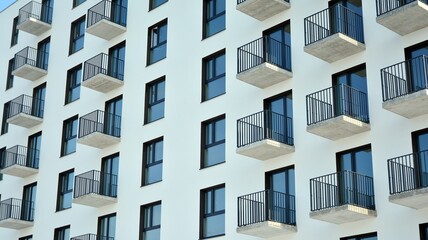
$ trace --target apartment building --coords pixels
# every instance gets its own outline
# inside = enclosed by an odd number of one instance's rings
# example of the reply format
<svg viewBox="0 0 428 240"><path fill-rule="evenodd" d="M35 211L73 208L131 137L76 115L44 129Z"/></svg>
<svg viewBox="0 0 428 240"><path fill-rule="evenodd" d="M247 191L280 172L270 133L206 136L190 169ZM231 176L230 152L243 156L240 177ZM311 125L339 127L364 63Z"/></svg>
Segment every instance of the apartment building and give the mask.
<svg viewBox="0 0 428 240"><path fill-rule="evenodd" d="M240 240L272 239L303 240L428 240L428 0L157 0L18 0L0 13L0 107L0 240L138 240L205 239Z"/></svg>

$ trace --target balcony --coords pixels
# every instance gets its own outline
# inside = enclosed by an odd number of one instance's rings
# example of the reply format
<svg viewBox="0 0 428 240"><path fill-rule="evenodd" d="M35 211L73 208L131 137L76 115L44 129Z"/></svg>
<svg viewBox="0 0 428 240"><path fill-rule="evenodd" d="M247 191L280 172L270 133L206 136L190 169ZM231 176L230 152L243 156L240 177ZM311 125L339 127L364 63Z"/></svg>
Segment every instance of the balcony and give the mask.
<svg viewBox="0 0 428 240"><path fill-rule="evenodd" d="M73 237L69 240L114 240L114 238L112 237L98 236L95 234L87 234L79 236L75 237Z"/></svg>
<svg viewBox="0 0 428 240"><path fill-rule="evenodd" d="M47 73L48 66L47 61L40 61L40 59L47 59L49 54L48 52L39 51L36 49L30 47L26 47L19 52L15 54L14 61L14 68L12 72L13 75L19 77L32 81L35 81L48 74Z"/></svg>
<svg viewBox="0 0 428 240"><path fill-rule="evenodd" d="M14 176L24 178L38 173L39 159L39 150L35 149L30 149L26 147L17 145L6 150L5 154L3 159L1 159L0 166L0 173Z"/></svg>
<svg viewBox="0 0 428 240"><path fill-rule="evenodd" d="M363 26L363 18L358 14L340 5L336 5L305 18L304 20L305 38L305 44L304 51L327 62L331 63L345 58L365 50Z"/></svg>
<svg viewBox="0 0 428 240"><path fill-rule="evenodd" d="M292 119L283 115L265 110L237 120L237 133L238 137L237 142L237 148L236 152L239 154L261 160L265 160L273 158L294 152L295 148L294 147L293 130Z"/></svg>
<svg viewBox="0 0 428 240"><path fill-rule="evenodd" d="M295 196L269 190L262 191L238 197L238 225L237 232L239 233L261 238L266 238L277 237L296 232L297 231L296 222Z"/></svg>
<svg viewBox="0 0 428 240"><path fill-rule="evenodd" d="M381 73L383 96L383 108L407 118L412 118L423 115L428 113L428 56L423 55L423 56L418 57L381 69Z"/></svg>
<svg viewBox="0 0 428 240"><path fill-rule="evenodd" d="M237 4L236 9L260 21L263 21L290 8L289 0L237 0Z"/></svg>
<svg viewBox="0 0 428 240"><path fill-rule="evenodd" d="M29 201L25 201L18 199L10 198L0 202L0 227L12 229L16 229L16 230L34 226L33 225L34 211L34 203Z"/></svg>
<svg viewBox="0 0 428 240"><path fill-rule="evenodd" d="M43 122L44 108L44 100L35 98L26 95L22 95L14 99L9 102L9 108L7 120L8 124L12 124L26 128L31 128L40 124Z"/></svg>
<svg viewBox="0 0 428 240"><path fill-rule="evenodd" d="M238 48L237 52L238 56L238 70L237 79L260 88L265 88L286 80L292 77L291 68L291 53L290 46L265 36Z"/></svg>
<svg viewBox="0 0 428 240"><path fill-rule="evenodd" d="M74 191L74 196L73 203L99 208L100 207L112 204L117 202L117 176L113 174L106 173L94 170L75 176Z"/></svg>
<svg viewBox="0 0 428 240"><path fill-rule="evenodd" d="M82 85L88 88L104 93L108 92L123 86L124 72L124 61L102 53L88 60L84 64L84 68L83 81Z"/></svg>
<svg viewBox="0 0 428 240"><path fill-rule="evenodd" d="M31 1L20 9L19 11L17 28L22 31L24 31L34 35L39 36L44 33L51 29L52 15L53 9L47 5L43 5L35 1Z"/></svg>
<svg viewBox="0 0 428 240"><path fill-rule="evenodd" d="M78 143L102 149L120 142L121 124L121 117L116 115L111 114L98 110L97 110L80 118L79 127L79 134Z"/></svg>
<svg viewBox="0 0 428 240"><path fill-rule="evenodd" d="M380 24L402 36L419 30L428 26L428 0L376 0L377 14L376 21Z"/></svg>
<svg viewBox="0 0 428 240"><path fill-rule="evenodd" d="M106 40L110 40L120 35L126 31L127 13L127 8L111 2L110 0L103 0L89 9L87 16L87 27L86 32L95 36L102 38Z"/></svg>
<svg viewBox="0 0 428 240"><path fill-rule="evenodd" d="M389 202L416 209L428 208L428 151L422 151L394 158L388 160L389 187L390 191Z"/></svg>
<svg viewBox="0 0 428 240"><path fill-rule="evenodd" d="M332 140L336 140L344 138L370 130L367 94L346 85L341 84L314 93L306 96L307 116L307 131L316 135Z"/></svg>
<svg viewBox="0 0 428 240"><path fill-rule="evenodd" d="M343 171L335 173L311 179L310 184L311 211L310 216L311 218L336 224L342 224L373 218L377 216L375 205L373 182L372 177L365 176L352 171Z"/></svg>

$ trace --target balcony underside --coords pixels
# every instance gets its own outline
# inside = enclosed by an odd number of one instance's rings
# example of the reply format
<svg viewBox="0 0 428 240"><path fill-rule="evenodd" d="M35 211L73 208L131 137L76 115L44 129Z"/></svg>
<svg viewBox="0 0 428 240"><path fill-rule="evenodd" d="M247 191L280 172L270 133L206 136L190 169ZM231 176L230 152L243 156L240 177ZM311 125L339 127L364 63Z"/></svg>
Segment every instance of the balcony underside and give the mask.
<svg viewBox="0 0 428 240"><path fill-rule="evenodd" d="M91 194L84 195L73 199L73 203L78 204L85 205L98 208L101 207L112 204L117 203L117 198L101 195L93 193L89 193Z"/></svg>
<svg viewBox="0 0 428 240"><path fill-rule="evenodd" d="M94 132L82 137L78 138L78 143L86 145L97 148L102 149L120 142L120 138L116 137L106 134L98 132Z"/></svg>
<svg viewBox="0 0 428 240"><path fill-rule="evenodd" d="M38 20L34 18L31 17L26 20L18 25L17 24L17 29L27 32L34 35L39 36L44 33L51 29L51 25L42 21Z"/></svg>
<svg viewBox="0 0 428 240"><path fill-rule="evenodd" d="M360 133L365 132L370 130L370 125L366 123L344 115L342 115L337 117L330 119L314 124L307 126L307 131L316 135L332 140L336 140L352 136Z"/></svg>
<svg viewBox="0 0 428 240"><path fill-rule="evenodd" d="M240 227L237 228L237 233L248 235L261 238L269 238L282 236L288 234L297 232L297 227L293 225L289 225L277 222L271 221L264 221L266 222L262 222L249 225Z"/></svg>
<svg viewBox="0 0 428 240"><path fill-rule="evenodd" d="M38 173L38 169L33 168L25 166L17 165L19 164L15 164L13 165L0 170L0 173L7 175L10 175L18 177L25 178L27 177Z"/></svg>
<svg viewBox="0 0 428 240"><path fill-rule="evenodd" d="M269 63L262 63L262 64L237 74L237 79L252 85L263 89L269 87L273 85L291 78L292 77L292 73L286 70Z"/></svg>
<svg viewBox="0 0 428 240"><path fill-rule="evenodd" d="M365 44L362 43L344 34L340 33L337 33L318 41L304 47L304 51L327 62L331 63L345 58L363 51L365 50Z"/></svg>
<svg viewBox="0 0 428 240"><path fill-rule="evenodd" d="M382 103L383 108L390 111L407 118L412 118L426 114L428 114L428 88L408 95L402 96Z"/></svg>
<svg viewBox="0 0 428 240"><path fill-rule="evenodd" d="M82 85L88 88L104 93L111 91L120 87L123 86L124 82L120 80L107 75L103 74L100 73L84 81L83 81Z"/></svg>
<svg viewBox="0 0 428 240"><path fill-rule="evenodd" d="M15 229L17 230L33 226L33 222L31 221L25 221L11 218L7 218L7 219L0 220L0 227L5 228Z"/></svg>
<svg viewBox="0 0 428 240"><path fill-rule="evenodd" d="M239 154L260 160L265 160L277 157L291 153L295 151L295 147L283 143L268 139L266 139L251 144L240 147L235 151Z"/></svg>
<svg viewBox="0 0 428 240"><path fill-rule="evenodd" d="M408 207L415 209L419 209L426 208L428 207L428 187L424 188L406 192L396 194L389 196L389 201L393 203Z"/></svg>
<svg viewBox="0 0 428 240"><path fill-rule="evenodd" d="M318 220L332 223L337 224L341 224L370 219L376 217L377 215L376 211L369 209L356 206L347 204L341 206L315 211L310 213L310 217Z"/></svg>
<svg viewBox="0 0 428 240"><path fill-rule="evenodd" d="M258 20L262 21L290 8L290 3L286 2L283 0L246 0L246 1L237 5L236 9Z"/></svg>
<svg viewBox="0 0 428 240"><path fill-rule="evenodd" d="M126 31L126 27L124 27L120 25L105 19L102 19L96 23L86 29L86 32L95 36L102 38L106 40L110 40L122 34Z"/></svg>
<svg viewBox="0 0 428 240"><path fill-rule="evenodd" d="M7 119L7 121L8 123L26 128L31 128L40 124L43 122L43 119L38 117L33 116L28 114L22 113L20 113Z"/></svg>
<svg viewBox="0 0 428 240"><path fill-rule="evenodd" d="M377 17L376 21L380 24L402 36L419 30L428 26L428 6L420 1L415 1L410 3L391 11Z"/></svg>
<svg viewBox="0 0 428 240"><path fill-rule="evenodd" d="M48 72L45 70L28 64L24 64L24 65L16 69L12 72L12 75L26 79L31 81L35 81L46 75L47 75Z"/></svg>

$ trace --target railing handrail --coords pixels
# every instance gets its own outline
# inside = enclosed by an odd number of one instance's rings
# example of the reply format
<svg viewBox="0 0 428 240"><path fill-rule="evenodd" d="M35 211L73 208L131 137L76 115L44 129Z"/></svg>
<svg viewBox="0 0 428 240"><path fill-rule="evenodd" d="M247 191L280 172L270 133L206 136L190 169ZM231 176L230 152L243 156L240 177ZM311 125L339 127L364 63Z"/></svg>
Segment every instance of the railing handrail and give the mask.
<svg viewBox="0 0 428 240"><path fill-rule="evenodd" d="M88 28L95 24L104 19L115 23L120 25L124 27L126 27L127 23L127 7L121 5L116 3L112 3L112 1L108 0L102 0L90 8L88 9L88 13L87 28ZM126 16L122 19L112 19L112 10L113 6L116 8L120 9L120 15L124 14Z"/></svg>
<svg viewBox="0 0 428 240"><path fill-rule="evenodd" d="M387 13L404 6L417 1L427 4L427 0L409 0L405 1L389 0L376 0L376 10L377 16L380 16Z"/></svg>
<svg viewBox="0 0 428 240"><path fill-rule="evenodd" d="M112 56L104 53L101 53L84 62L84 66L83 81L85 81L100 73L110 76L123 81L124 77L124 60ZM116 67L120 68L115 70L117 72L113 72L111 68Z"/></svg>
<svg viewBox="0 0 428 240"><path fill-rule="evenodd" d="M11 218L13 219L29 221L33 221L34 211L34 202L32 201L25 201L21 199L11 198L3 200L0 203L0 220L3 220ZM25 215L22 211L24 211L23 210L28 211Z"/></svg>
<svg viewBox="0 0 428 240"><path fill-rule="evenodd" d="M237 0L237 5L238 5L247 1L248 0ZM282 0L285 2L289 2L289 0Z"/></svg>
<svg viewBox="0 0 428 240"><path fill-rule="evenodd" d="M0 169L2 169L15 165L17 165L38 169L39 155L39 149L29 148L19 145L17 145L7 149L6 150L5 156L0 163ZM29 159L28 152L33 153L35 153L30 155L32 156L30 157L34 156L34 159Z"/></svg>
<svg viewBox="0 0 428 240"><path fill-rule="evenodd" d="M105 134L117 137L120 137L121 131L121 116L109 113L105 113L105 112L100 110L96 110L81 117L80 116L79 125L79 138L83 137L95 132L99 132ZM105 120L108 118L109 120L113 120L113 123L105 124Z"/></svg>
<svg viewBox="0 0 428 240"><path fill-rule="evenodd" d="M41 118L43 118L44 112L44 100L39 98L33 98L32 96L28 96L28 95L23 94L9 101L8 119L19 114L22 113L36 117ZM37 104L36 110L35 112L33 104Z"/></svg>
<svg viewBox="0 0 428 240"><path fill-rule="evenodd" d="M74 198L76 198L93 193L106 196L113 197L117 197L118 176L114 174L102 172L97 170L92 170L75 176L75 181L74 185L75 187L74 194Z"/></svg>
<svg viewBox="0 0 428 240"><path fill-rule="evenodd" d="M114 240L114 237L99 236L96 234L83 234L85 235L76 236L71 238L70 240Z"/></svg>
<svg viewBox="0 0 428 240"><path fill-rule="evenodd" d="M15 70L21 67L26 64L45 70L47 70L48 66L48 62L40 62L38 58L39 55L43 55L45 60L47 55L50 53L48 51L44 51L28 46L17 52L14 56L14 67L13 69Z"/></svg>
<svg viewBox="0 0 428 240"><path fill-rule="evenodd" d="M47 23L49 24L53 23L51 18L43 19L41 14L42 12L42 8L44 8L48 13L52 13L53 10L51 6L41 4L41 3L34 1L32 1L20 8L19 11L18 24L22 23L31 17L36 19Z"/></svg>

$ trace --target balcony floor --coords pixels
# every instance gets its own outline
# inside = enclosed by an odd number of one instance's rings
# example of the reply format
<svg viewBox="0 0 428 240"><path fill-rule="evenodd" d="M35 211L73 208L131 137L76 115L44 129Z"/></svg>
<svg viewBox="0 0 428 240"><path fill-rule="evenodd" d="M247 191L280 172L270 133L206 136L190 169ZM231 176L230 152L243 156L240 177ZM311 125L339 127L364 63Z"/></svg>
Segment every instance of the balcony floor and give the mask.
<svg viewBox="0 0 428 240"><path fill-rule="evenodd" d="M246 1L236 6L236 9L260 21L266 20L267 19L277 14L290 8L290 3L286 2L283 0L246 0Z"/></svg>
<svg viewBox="0 0 428 240"><path fill-rule="evenodd" d="M362 43L344 34L340 33L336 33L328 37L313 43L304 47L304 51L327 62L331 63L345 58L363 51L365 50L365 44Z"/></svg>
<svg viewBox="0 0 428 240"><path fill-rule="evenodd" d="M402 96L382 103L383 108L390 111L407 118L412 118L426 114L428 114L428 88L408 95Z"/></svg>
<svg viewBox="0 0 428 240"><path fill-rule="evenodd" d="M265 139L236 149L236 153L253 158L260 160L265 160L273 158L291 153L295 151L295 147L283 143L268 139Z"/></svg>
<svg viewBox="0 0 428 240"><path fill-rule="evenodd" d="M360 133L365 132L370 130L370 125L366 123L344 115L342 115L337 117L330 119L314 124L307 126L307 131L314 134L334 141L340 139L355 135Z"/></svg>
<svg viewBox="0 0 428 240"><path fill-rule="evenodd" d="M78 204L85 205L98 208L101 207L112 204L117 203L117 198L110 197L93 193L91 193L86 195L80 196L77 198L73 198L73 203Z"/></svg>
<svg viewBox="0 0 428 240"><path fill-rule="evenodd" d="M98 74L94 76L84 81L83 81L82 85L85 87L104 93L111 91L120 87L123 86L124 82L123 81L104 74Z"/></svg>
<svg viewBox="0 0 428 240"><path fill-rule="evenodd" d="M261 238L268 238L277 237L288 234L297 232L297 227L293 225L289 225L281 223L270 221L264 221L266 222L257 223L245 226L239 227L236 229L237 233L248 235Z"/></svg>
<svg viewBox="0 0 428 240"><path fill-rule="evenodd" d="M8 167L1 170L0 169L0 173L7 175L10 175L18 177L25 178L27 177L38 173L38 169L30 168L32 167L23 166L16 164L13 165Z"/></svg>
<svg viewBox="0 0 428 240"><path fill-rule="evenodd" d="M29 227L31 227L35 224L31 221L26 221L9 218L2 220L0 220L0 227L5 228L15 229L17 230Z"/></svg>
<svg viewBox="0 0 428 240"><path fill-rule="evenodd" d="M428 6L420 1L415 1L393 10L377 17L376 21L380 24L402 36L414 32L423 28L428 27Z"/></svg>
<svg viewBox="0 0 428 240"><path fill-rule="evenodd" d="M12 72L12 75L26 79L31 81L35 81L46 75L47 75L48 72L45 70L28 64L24 64L24 65L16 69Z"/></svg>
<svg viewBox="0 0 428 240"><path fill-rule="evenodd" d="M21 30L34 35L39 36L44 33L51 29L51 25L42 21L38 20L34 18L31 17L29 18L23 22L21 24L17 25L17 29Z"/></svg>
<svg viewBox="0 0 428 240"><path fill-rule="evenodd" d="M330 208L312 212L310 212L310 217L318 220L332 223L337 224L341 224L364 220L373 218L377 216L376 210L373 210L356 206L347 204L348 205L337 206L339 207Z"/></svg>
<svg viewBox="0 0 428 240"><path fill-rule="evenodd" d="M126 32L126 27L124 27L120 25L105 19L102 19L88 28L87 27L86 32L95 36L102 38L106 40L110 40Z"/></svg>
<svg viewBox="0 0 428 240"><path fill-rule="evenodd" d="M286 70L269 63L263 63L259 65L237 74L236 78L242 81L252 85L263 89L273 85L291 78L292 77L292 73Z"/></svg>
<svg viewBox="0 0 428 240"><path fill-rule="evenodd" d="M44 119L30 115L24 113L20 113L7 119L7 121L8 123L26 128L31 128L40 124L44 121L42 120Z"/></svg>
<svg viewBox="0 0 428 240"><path fill-rule="evenodd" d="M121 141L120 138L98 132L94 132L92 133L87 135L83 137L78 138L78 143L86 145L97 148L102 149L107 147L118 143Z"/></svg>
<svg viewBox="0 0 428 240"><path fill-rule="evenodd" d="M426 208L428 207L428 187L424 188L406 192L396 194L389 196L389 201L393 203L408 207L415 209L419 209Z"/></svg>

